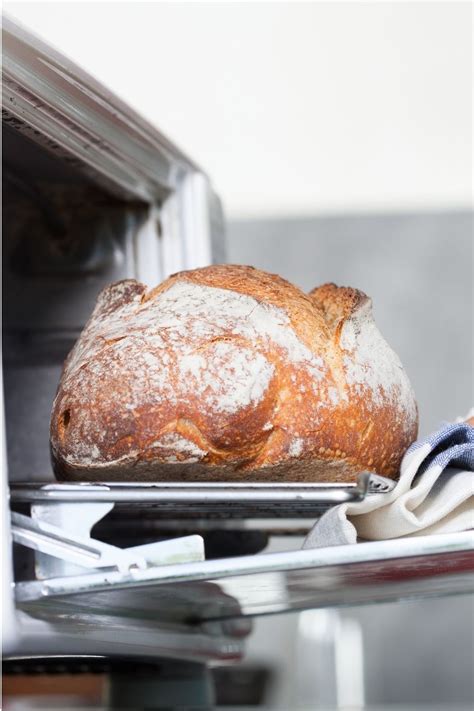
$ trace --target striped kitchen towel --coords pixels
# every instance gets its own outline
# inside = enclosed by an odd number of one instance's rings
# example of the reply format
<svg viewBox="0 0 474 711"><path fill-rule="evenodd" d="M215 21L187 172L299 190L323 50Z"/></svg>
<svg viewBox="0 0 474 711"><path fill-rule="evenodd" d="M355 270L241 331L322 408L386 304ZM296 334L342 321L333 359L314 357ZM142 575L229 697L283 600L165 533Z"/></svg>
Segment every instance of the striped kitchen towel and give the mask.
<svg viewBox="0 0 474 711"><path fill-rule="evenodd" d="M315 525L305 539L303 548L311 548L354 543L358 540L379 540L410 536L461 531L474 528L474 427L470 425L470 421L446 425L436 432L410 446L401 463L399 480L391 492L370 495L360 502L339 505L329 510Z"/></svg>

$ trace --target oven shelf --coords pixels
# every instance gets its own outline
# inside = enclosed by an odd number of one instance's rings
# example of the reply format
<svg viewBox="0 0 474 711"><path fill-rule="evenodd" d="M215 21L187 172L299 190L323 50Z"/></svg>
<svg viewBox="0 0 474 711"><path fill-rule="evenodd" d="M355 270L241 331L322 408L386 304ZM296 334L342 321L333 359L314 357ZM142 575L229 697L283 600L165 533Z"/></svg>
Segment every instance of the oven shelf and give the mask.
<svg viewBox="0 0 474 711"><path fill-rule="evenodd" d="M307 609L347 606L470 593L474 592L474 532L465 532L305 550L258 554L186 563L163 565L123 572L103 570L15 583L14 589L17 611L22 617L22 649L24 653L93 653L110 655L125 650L128 655L162 655L182 659L223 660L240 658L243 654L245 637L251 632L251 618L271 614L301 611Z"/></svg>
<svg viewBox="0 0 474 711"><path fill-rule="evenodd" d="M312 608L378 603L410 598L474 592L474 532L452 533L315 549L309 549L163 566L153 570L133 570L126 572L101 572L16 584L15 592L18 605L32 614L62 613L72 615L107 615L146 619L148 615L181 623L213 621Z"/></svg>
<svg viewBox="0 0 474 711"><path fill-rule="evenodd" d="M309 609L370 604L474 592L474 532L463 532L330 547L248 555L119 571L105 569L15 583L16 608L34 634L24 634L23 650L43 649L47 637L53 650L108 654L120 648L131 654L155 654L165 646L168 655L191 659L230 659L239 657L253 617ZM335 504L370 496L374 490L369 484L369 477L362 475L357 485L273 485L77 484L13 485L11 491L12 503L56 507L60 505L115 504L116 513L135 511L160 519L164 505L179 507L181 517L186 517L189 507L195 506L200 518L187 521L191 527L213 520L219 510L231 518L236 505L244 506L247 513L260 517L264 511L273 518L291 513L294 517L308 511L315 517ZM55 634L36 633L42 627Z"/></svg>
<svg viewBox="0 0 474 711"><path fill-rule="evenodd" d="M322 483L301 484L297 483L180 483L102 483L98 484L82 483L11 483L11 499L13 503L46 503L50 502L79 503L114 503L116 512L147 514L167 519L209 519L294 518L318 516L336 504L358 501L373 493L385 493L394 486L394 482L379 476L363 472L356 483L346 484Z"/></svg>

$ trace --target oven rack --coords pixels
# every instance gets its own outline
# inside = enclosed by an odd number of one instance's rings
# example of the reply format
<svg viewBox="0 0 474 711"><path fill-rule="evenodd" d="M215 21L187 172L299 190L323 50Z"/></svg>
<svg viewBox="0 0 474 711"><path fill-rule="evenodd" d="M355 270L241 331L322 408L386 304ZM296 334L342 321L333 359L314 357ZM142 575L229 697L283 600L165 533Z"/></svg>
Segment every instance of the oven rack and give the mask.
<svg viewBox="0 0 474 711"><path fill-rule="evenodd" d="M361 501L367 495L390 492L395 483L383 477L366 472L359 474L357 482L341 484L324 482L320 483L182 483L137 483L133 482L77 483L12 483L10 487L12 503L46 504L51 503L106 503L113 504L117 512L126 513L138 512L140 516L149 515L165 519L221 519L225 521L232 519L296 518L320 516L331 507L342 503Z"/></svg>
<svg viewBox="0 0 474 711"><path fill-rule="evenodd" d="M169 563L166 551L160 559L159 542L145 569L136 566L97 570L93 562L91 572L70 565L69 554L59 554L64 561L56 566L44 547L30 546L36 549L36 569L40 579L16 583L17 602L28 604L49 598L70 597L140 588L145 588L206 582L236 577L240 580L249 580L246 576L291 575L307 570L318 593L314 602L319 605L356 604L361 601L374 602L387 598L396 599L406 586L416 595L454 593L472 589L474 570L474 531L453 534L431 536L415 535L408 538L307 550L290 550L284 553L263 553L207 560L200 556L198 541L191 541L192 558L187 539L180 539L187 548L177 564ZM317 516L332 506L349 501L358 501L376 492L389 491L395 483L378 476L362 472L356 484L339 485L328 483L304 484L175 484L88 483L14 484L10 487L12 504L31 504L32 523L51 527L62 544L74 546L74 539L96 543L89 537L92 526L115 507L118 520L121 510L128 512L137 506L139 515L144 509L161 518L163 506L177 507L182 518L189 507L198 506L201 519L219 514L228 518L235 514L234 506L241 505L254 515L301 517L303 512ZM146 546L126 549L142 554ZM293 609L293 602L289 599L287 609ZM119 558L123 550L114 548ZM200 521L189 522L190 529ZM361 598L359 586L364 592Z"/></svg>
<svg viewBox="0 0 474 711"><path fill-rule="evenodd" d="M156 655L157 649L183 659L233 659L242 655L244 638L250 631L251 617L318 608L380 603L474 592L474 532L464 532L300 550L161 564L159 558L148 568L75 570L64 555L62 563L41 552L36 554L37 579L16 582L14 588L17 611L22 617L25 631L22 648L32 653L45 646L45 628L55 633L47 636L49 653L74 652L109 654L124 649L131 655ZM244 511L265 521L265 513L270 517L310 515L313 519L339 502L360 500L382 490L388 491L393 484L363 473L355 485L315 484L116 484L12 484L11 499L15 509L29 503L36 521L64 522L65 534L90 532L90 524L83 523L89 510L112 511L117 517L135 511L160 519L165 506L177 506L184 521L189 506L200 509L187 519L190 528L215 520L217 528Z"/></svg>
<svg viewBox="0 0 474 711"><path fill-rule="evenodd" d="M16 584L15 591L18 608L35 619L52 624L59 638L78 630L87 635L89 630L106 641L118 628L125 629L180 626L182 630L231 635L235 643L249 631L247 618L264 615L325 607L349 606L470 593L474 592L474 535L471 531L441 535L419 536L403 539L274 553L164 566L160 569L104 573L99 572Z"/></svg>

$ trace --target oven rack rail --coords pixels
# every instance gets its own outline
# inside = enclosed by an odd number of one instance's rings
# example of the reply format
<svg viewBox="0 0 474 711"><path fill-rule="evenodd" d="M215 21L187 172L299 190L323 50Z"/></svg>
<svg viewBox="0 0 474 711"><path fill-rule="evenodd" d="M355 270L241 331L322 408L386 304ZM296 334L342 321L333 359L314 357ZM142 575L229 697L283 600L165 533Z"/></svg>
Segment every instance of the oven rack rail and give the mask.
<svg viewBox="0 0 474 711"><path fill-rule="evenodd" d="M245 619L263 615L328 607L360 605L474 593L474 535L471 531L451 534L424 536L388 541L379 541L317 549L300 550L163 566L159 569L105 573L99 572L16 584L15 593L18 607L36 619L54 623L59 633L66 633L80 625L83 631L89 626L98 625L104 630L108 626L120 625L124 629L137 623L148 625L198 625L201 630L210 628L215 623L220 629L228 623L233 635L245 633Z"/></svg>

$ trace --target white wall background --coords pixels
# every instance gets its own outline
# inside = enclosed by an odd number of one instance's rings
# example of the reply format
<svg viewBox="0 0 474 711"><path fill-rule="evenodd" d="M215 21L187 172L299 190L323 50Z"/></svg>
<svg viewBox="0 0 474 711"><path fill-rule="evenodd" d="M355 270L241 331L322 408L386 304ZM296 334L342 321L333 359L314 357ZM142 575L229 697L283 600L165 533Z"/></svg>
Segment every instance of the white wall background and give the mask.
<svg viewBox="0 0 474 711"><path fill-rule="evenodd" d="M210 173L230 217L317 214L329 212L459 208L467 206L471 198L472 161L471 70L471 3L445 2L182 3L142 2L3 3L5 10L62 50L123 97L191 155Z"/></svg>

